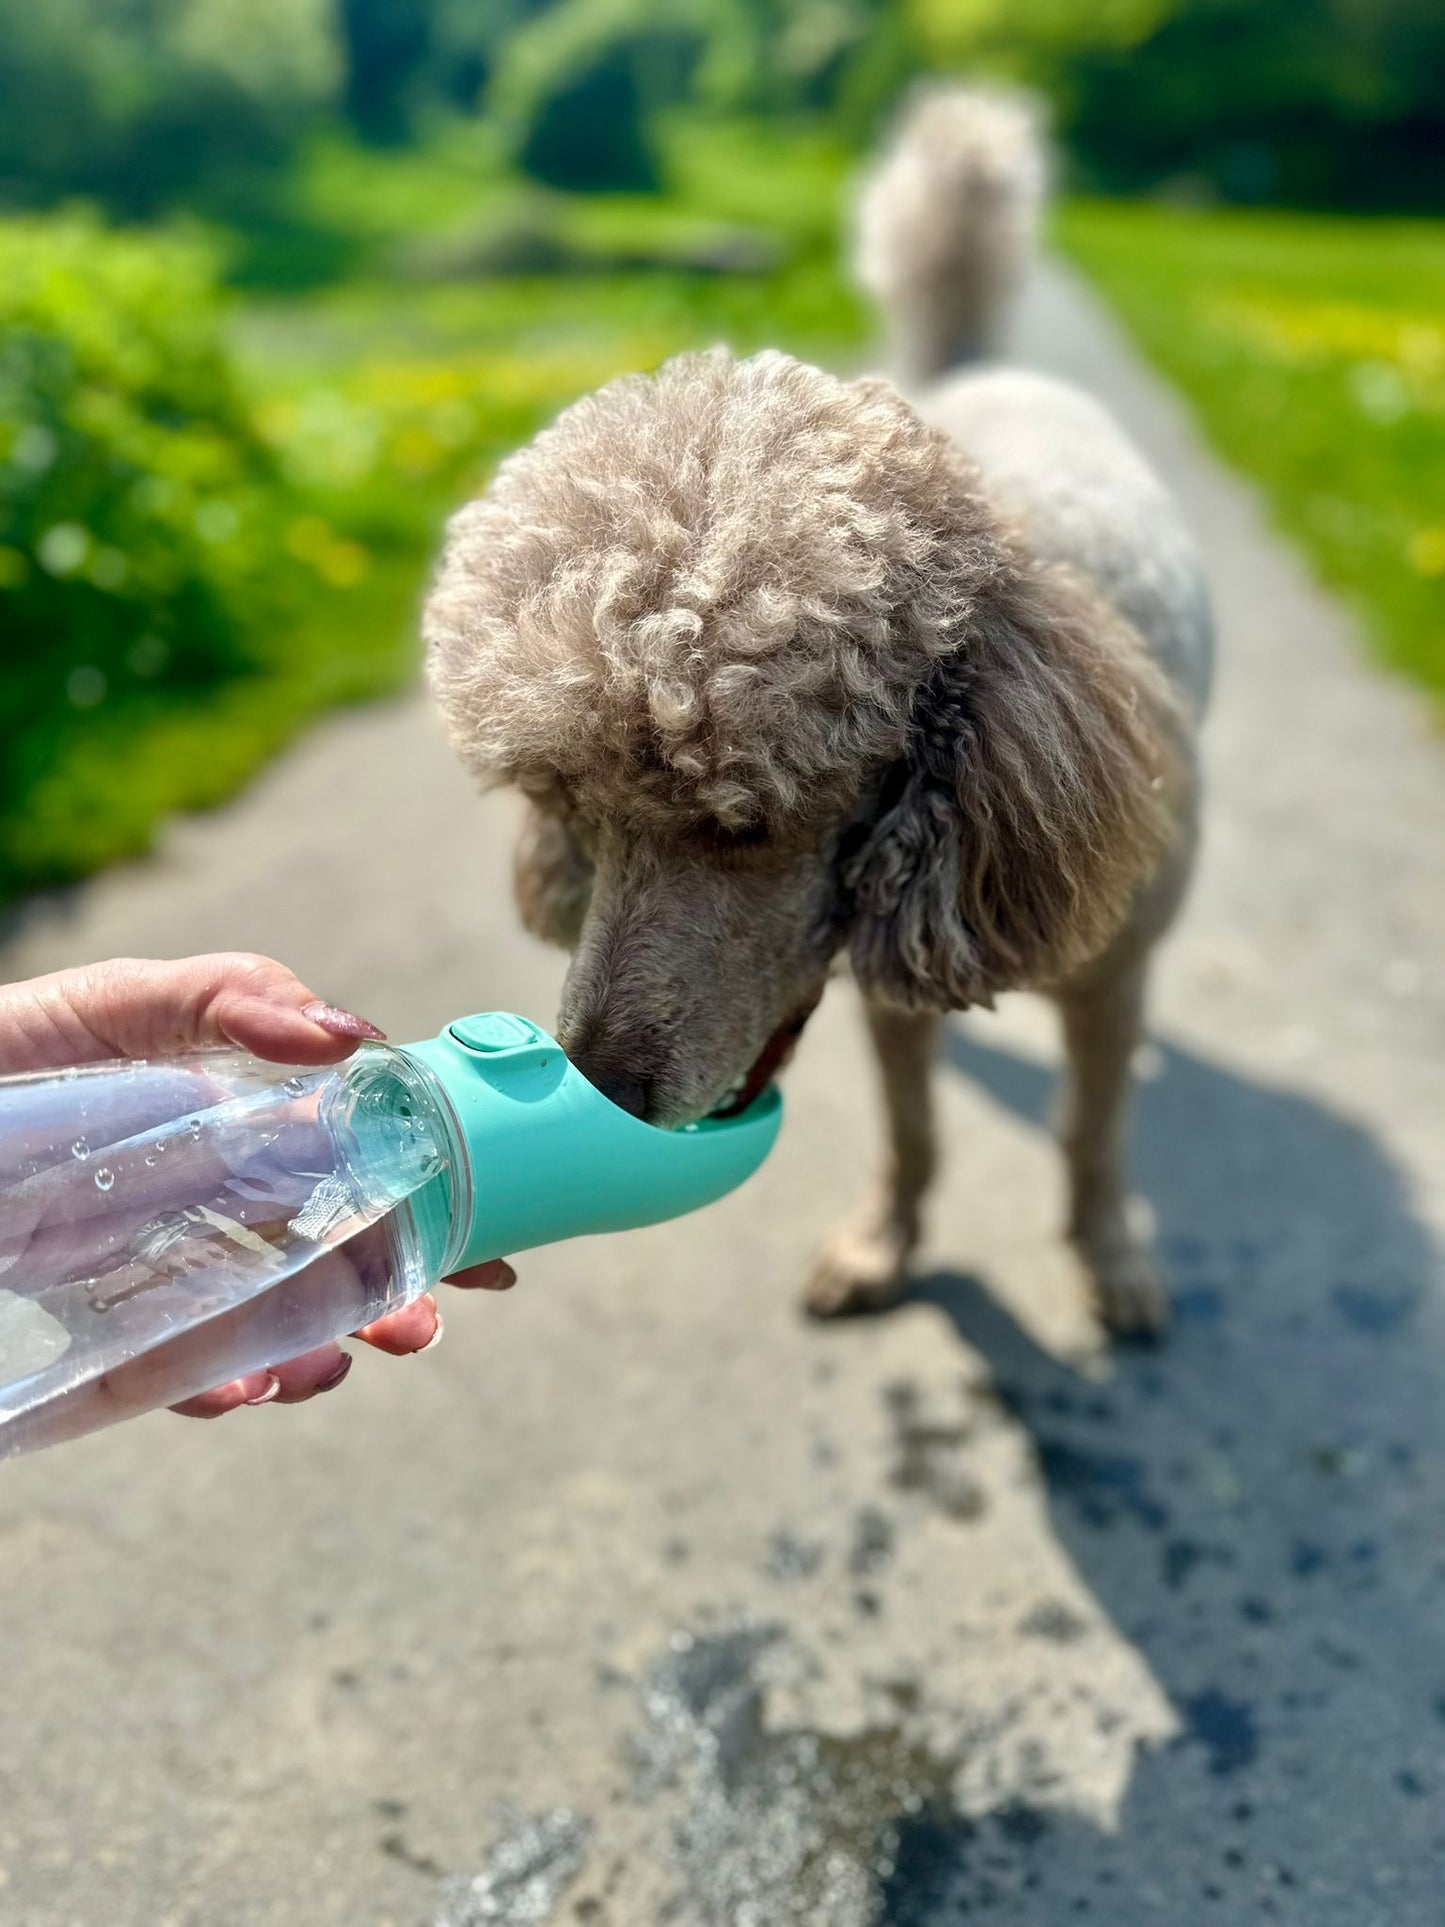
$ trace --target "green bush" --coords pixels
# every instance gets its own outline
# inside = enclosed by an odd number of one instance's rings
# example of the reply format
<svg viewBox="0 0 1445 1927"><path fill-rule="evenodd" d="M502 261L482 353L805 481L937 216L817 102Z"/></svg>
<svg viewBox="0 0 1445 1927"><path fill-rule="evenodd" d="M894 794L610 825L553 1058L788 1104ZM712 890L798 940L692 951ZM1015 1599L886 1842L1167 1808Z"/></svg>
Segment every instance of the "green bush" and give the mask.
<svg viewBox="0 0 1445 1927"><path fill-rule="evenodd" d="M0 889L19 866L25 798L85 734L114 732L159 707L263 667L301 578L277 540L274 462L248 417L220 340L212 262L196 243L112 234L85 215L0 222L0 731Z"/></svg>

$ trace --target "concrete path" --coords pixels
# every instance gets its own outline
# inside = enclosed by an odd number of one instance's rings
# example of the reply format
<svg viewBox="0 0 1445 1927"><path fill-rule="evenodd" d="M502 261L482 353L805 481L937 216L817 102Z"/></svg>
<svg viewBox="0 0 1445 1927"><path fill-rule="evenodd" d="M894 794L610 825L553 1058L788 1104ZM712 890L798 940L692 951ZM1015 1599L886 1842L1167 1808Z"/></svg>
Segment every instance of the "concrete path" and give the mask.
<svg viewBox="0 0 1445 1927"><path fill-rule="evenodd" d="M408 1927L591 1921L595 1927L948 1927L954 1922L1439 1927L1445 1871L1445 1139L1441 1119L1445 755L1413 699L1369 670L1356 636L1267 534L1247 490L1221 474L1088 298L1050 276L1026 317L1034 357L1102 391L1174 481L1203 535L1217 575L1225 654L1209 751L1214 788L1203 882L1162 970L1137 1153L1178 1298L1178 1333L1157 1356L1098 1353L1054 1239L1061 1185L1045 1129L1054 1046L1046 1012L1026 1001L953 1032L943 1084L952 1165L919 1290L894 1316L833 1330L806 1328L792 1303L807 1250L859 1186L876 1134L869 1073L846 987L832 994L789 1081L790 1122L776 1159L744 1194L689 1223L529 1256L512 1299L450 1302L446 1344L420 1362L361 1358L342 1395L199 1428L162 1416L0 1472L0 1922L5 1927ZM36 912L2 956L9 975L123 950L267 949L404 1039L478 1004L551 1012L560 964L514 931L506 894L509 805L475 802L417 702L332 721L220 816L176 827L159 859Z"/></svg>

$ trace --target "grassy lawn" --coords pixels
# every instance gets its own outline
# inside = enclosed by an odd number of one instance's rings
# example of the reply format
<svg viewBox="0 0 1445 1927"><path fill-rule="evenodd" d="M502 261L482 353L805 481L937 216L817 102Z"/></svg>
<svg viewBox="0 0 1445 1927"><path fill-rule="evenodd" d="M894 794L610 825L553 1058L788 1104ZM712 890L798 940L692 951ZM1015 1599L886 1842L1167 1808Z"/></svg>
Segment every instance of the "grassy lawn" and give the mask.
<svg viewBox="0 0 1445 1927"><path fill-rule="evenodd" d="M1146 353L1188 395L1217 450L1263 487L1280 527L1302 545L1324 581L1356 607L1383 661L1439 694L1445 694L1445 222L1365 220L1249 211L1182 211L1135 204L1073 203L1059 211L1058 237L1115 306Z"/></svg>

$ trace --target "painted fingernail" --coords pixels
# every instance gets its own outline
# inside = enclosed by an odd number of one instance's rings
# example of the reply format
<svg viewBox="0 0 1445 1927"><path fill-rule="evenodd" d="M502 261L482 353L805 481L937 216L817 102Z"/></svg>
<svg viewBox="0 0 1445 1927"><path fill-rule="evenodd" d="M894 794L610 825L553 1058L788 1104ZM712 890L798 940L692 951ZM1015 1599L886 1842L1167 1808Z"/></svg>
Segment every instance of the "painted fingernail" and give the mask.
<svg viewBox="0 0 1445 1927"><path fill-rule="evenodd" d="M260 1406L271 1402L279 1396L281 1389L281 1381L276 1375L268 1373L265 1388L258 1394L244 1401L247 1406Z"/></svg>
<svg viewBox="0 0 1445 1927"><path fill-rule="evenodd" d="M324 1393L333 1390L343 1382L352 1367L353 1359L351 1354L343 1354L337 1365L327 1377L318 1383L315 1389L317 1393Z"/></svg>
<svg viewBox="0 0 1445 1927"><path fill-rule="evenodd" d="M352 1013L320 1000L315 1000L303 1006L301 1014L309 1021L334 1035L359 1041L384 1041L386 1033L368 1021Z"/></svg>
<svg viewBox="0 0 1445 1927"><path fill-rule="evenodd" d="M441 1342L444 1331L444 1322L442 1316L438 1311L434 1331L427 1343L414 1354L418 1356L433 1349Z"/></svg>

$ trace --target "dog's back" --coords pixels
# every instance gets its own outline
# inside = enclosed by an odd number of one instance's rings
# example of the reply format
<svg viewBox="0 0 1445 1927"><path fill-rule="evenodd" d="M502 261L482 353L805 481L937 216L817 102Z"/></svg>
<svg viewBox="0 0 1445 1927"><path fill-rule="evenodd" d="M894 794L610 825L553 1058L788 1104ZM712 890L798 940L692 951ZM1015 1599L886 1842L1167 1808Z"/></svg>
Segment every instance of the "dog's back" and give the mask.
<svg viewBox="0 0 1445 1927"><path fill-rule="evenodd" d="M1031 548L1045 560L1064 562L1086 573L1137 630L1197 718L1208 696L1213 652L1209 598L1200 554L1176 504L1132 443L1097 400L1071 385L1026 370L983 368L945 379L914 399L922 415L953 437L979 466L991 496L1026 527Z"/></svg>
<svg viewBox="0 0 1445 1927"><path fill-rule="evenodd" d="M1207 700L1212 665L1212 629L1208 594L1198 550L1174 501L1100 402L1068 383L986 359L1006 348L1008 309L1031 264L1047 173L1043 137L1031 107L1015 97L972 88L931 86L914 96L864 188L859 210L858 273L887 318L895 373L920 415L952 437L979 468L987 491L1006 515L1023 525L1034 553L1083 571L1136 628L1196 718Z"/></svg>

